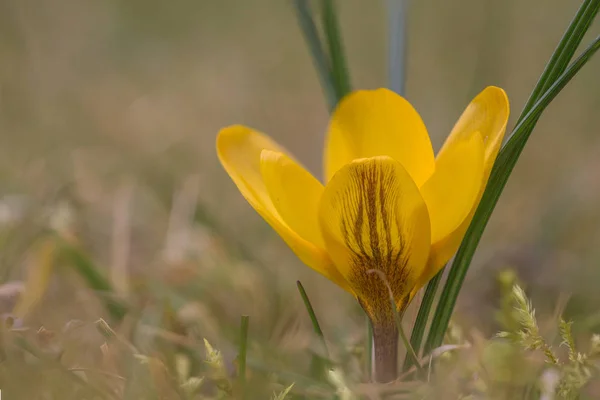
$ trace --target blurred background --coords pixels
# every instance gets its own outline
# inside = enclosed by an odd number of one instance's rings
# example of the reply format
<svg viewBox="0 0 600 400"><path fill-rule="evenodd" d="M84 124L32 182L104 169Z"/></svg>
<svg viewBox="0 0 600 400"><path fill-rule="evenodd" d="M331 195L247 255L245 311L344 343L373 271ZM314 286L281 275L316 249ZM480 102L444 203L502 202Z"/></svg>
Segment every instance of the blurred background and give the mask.
<svg viewBox="0 0 600 400"><path fill-rule="evenodd" d="M73 268L51 260L42 244L45 230L50 226L80 245L88 259L107 275L119 294L133 303L149 326L164 326L156 306L168 304L181 324L225 350L234 349L240 314L251 315L251 339L297 353L314 341L309 321L295 287L298 278L304 283L328 338L341 347L358 345L364 338L364 316L350 296L299 262L266 223L247 204L217 161L214 141L219 128L240 122L269 134L295 154L313 173L320 177L323 140L328 121L327 107L290 1L270 0L238 1L154 1L0 0L0 274L3 282L25 282L41 292L27 308L25 324L59 331L72 320L93 321L106 314L95 294ZM600 328L598 309L600 269L600 84L597 57L577 76L546 111L533 134L494 213L471 268L457 310L457 321L488 336L497 330L494 312L498 307L497 274L507 267L515 270L543 316L563 306L589 331ZM410 4L407 97L424 118L436 151L469 101L488 84L505 88L512 103L511 127L580 2L576 1L418 0ZM347 0L338 3L353 88L374 88L387 85L385 3ZM7 289L1 313L12 312L15 292ZM598 22L589 32L590 38L600 31ZM40 281L49 276L47 289Z"/></svg>

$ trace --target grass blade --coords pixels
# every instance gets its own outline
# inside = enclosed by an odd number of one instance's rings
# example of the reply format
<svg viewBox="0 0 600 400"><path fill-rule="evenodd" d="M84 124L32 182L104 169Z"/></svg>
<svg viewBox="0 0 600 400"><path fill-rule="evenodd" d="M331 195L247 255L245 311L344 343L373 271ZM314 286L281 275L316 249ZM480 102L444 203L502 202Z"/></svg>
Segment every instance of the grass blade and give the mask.
<svg viewBox="0 0 600 400"><path fill-rule="evenodd" d="M350 79L343 48L334 0L322 0L322 21L328 46L331 63L331 71L337 94L338 101L351 91Z"/></svg>
<svg viewBox="0 0 600 400"><path fill-rule="evenodd" d="M100 270L81 249L74 245L70 244L64 240L57 237L57 241L60 248L60 255L63 257L67 264L72 266L85 281L90 288L97 292L102 294L101 299L111 316L116 320L122 320L127 313L128 309L126 305L117 298L113 286Z"/></svg>
<svg viewBox="0 0 600 400"><path fill-rule="evenodd" d="M249 320L249 316L241 316L240 341L237 361L238 365L238 382L240 390L244 391L246 380L246 371L247 349L248 340Z"/></svg>
<svg viewBox="0 0 600 400"><path fill-rule="evenodd" d="M405 92L406 60L407 24L407 13L406 0L387 0L388 26L388 69L390 89L403 96Z"/></svg>
<svg viewBox="0 0 600 400"><path fill-rule="evenodd" d="M396 322L401 339L407 351L407 355L411 360L413 365L415 365L420 373L424 373L424 368L420 365L418 357L413 347L407 337L404 330L401 322L401 318L396 311Z"/></svg>
<svg viewBox="0 0 600 400"><path fill-rule="evenodd" d="M518 122L520 121L558 77L564 72L579 45L594 19L600 7L600 1L592 0L585 0L564 34L546 66L540 78L532 92L522 112Z"/></svg>
<svg viewBox="0 0 600 400"><path fill-rule="evenodd" d="M435 298L436 292L443 275L443 268L428 284L414 324L411 336L411 344L418 355L421 349L422 341L429 317L429 314ZM409 357L408 353L403 364L403 371L407 371L413 364L413 357Z"/></svg>
<svg viewBox="0 0 600 400"><path fill-rule="evenodd" d="M453 263L448 279L441 296L430 330L425 349L426 352L441 345L447 327L466 273L487 223L503 189L534 127L542 112L566 85L589 60L600 47L600 37L597 37L592 43L566 70L549 88L526 114L519 121L508 141L500 153L492 171L490 178L482 199ZM590 25L582 25L583 28Z"/></svg>
<svg viewBox="0 0 600 400"><path fill-rule="evenodd" d="M487 202L486 198L487 192L492 186L494 176L493 172L477 212L458 252L431 325L428 340L424 351L428 352L432 348L440 345L456 301L456 297L460 288L476 247L491 213L498 199L487 205L488 217L482 217ZM585 0L567 29L545 68L518 120L518 126L528 114L544 92L549 86L565 69L598 11L600 4L599 0ZM508 142L501 151L495 166L499 165L505 154L512 152ZM532 120L531 129L525 130L516 137L523 137L523 147L537 120ZM481 234L474 233L471 229L474 224L481 225ZM462 251L470 242L475 244L471 252ZM515 127L511 139L518 133ZM505 171L508 177L512 168L511 166L509 171ZM462 254L466 257L463 263ZM517 160L513 159L513 167ZM514 157L518 158L519 151ZM471 234L477 235L472 239ZM479 221L480 217L485 220Z"/></svg>
<svg viewBox="0 0 600 400"><path fill-rule="evenodd" d="M310 318L313 325L313 329L322 342L322 346L328 360L330 360L330 356L323 332L321 328L313 308L311 303L301 282L297 280L297 286L306 308Z"/></svg>
<svg viewBox="0 0 600 400"><path fill-rule="evenodd" d="M298 22L308 47L323 90L330 110L331 112L338 103L339 99L336 89L335 82L327 56L323 48L321 40L313 18L308 0L293 0L293 2Z"/></svg>

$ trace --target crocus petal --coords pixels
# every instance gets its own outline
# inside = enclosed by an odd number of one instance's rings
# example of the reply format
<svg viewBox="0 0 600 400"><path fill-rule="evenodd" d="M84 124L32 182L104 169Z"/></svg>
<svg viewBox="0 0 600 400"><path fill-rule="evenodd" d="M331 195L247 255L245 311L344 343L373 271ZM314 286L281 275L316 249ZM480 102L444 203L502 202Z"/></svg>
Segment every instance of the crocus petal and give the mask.
<svg viewBox="0 0 600 400"><path fill-rule="evenodd" d="M245 126L235 125L221 129L217 137L217 153L220 161L224 168L248 202L260 213L276 214L276 210L271 201L261 173L261 154L263 150L270 150L278 152L285 152L285 150L265 135Z"/></svg>
<svg viewBox="0 0 600 400"><path fill-rule="evenodd" d="M485 89L472 100L459 119L442 147L440 154L448 148L452 146L457 142L478 132L482 137L485 150L485 180L488 177L503 140L510 111L509 106L509 102L506 93L501 88L490 86Z"/></svg>
<svg viewBox="0 0 600 400"><path fill-rule="evenodd" d="M356 91L343 98L332 115L329 127L324 158L326 182L341 168L355 159L386 155L400 162L418 186L422 185L434 172L434 156L430 140L425 125L417 112L406 99L387 89Z"/></svg>
<svg viewBox="0 0 600 400"><path fill-rule="evenodd" d="M340 169L326 186L319 209L319 219L326 247L335 264L374 323L393 317L388 288L384 282L388 283L399 309L406 305L408 295L426 264L430 246L430 223L427 208L417 187L409 174L398 161L386 156L356 160Z"/></svg>
<svg viewBox="0 0 600 400"><path fill-rule="evenodd" d="M310 233L318 230L317 213L316 209L297 207L295 216L291 211L295 204L316 204L322 188L310 174L288 156L283 149L265 135L247 127L237 125L222 129L217 136L217 152L220 161L244 197L250 204L271 226L275 230L302 261L343 288L349 290L345 281L323 248L320 236ZM279 187L284 176L292 176L295 180L294 197L282 193L291 186ZM306 219L304 227L297 224L300 219ZM310 220L314 222L315 227L309 229ZM281 171L274 170L281 167ZM301 228L297 232L294 228ZM276 198L275 203L271 198Z"/></svg>
<svg viewBox="0 0 600 400"><path fill-rule="evenodd" d="M436 168L443 168L438 164L439 160L456 156L447 156L461 152L457 147L465 147L467 142L478 142L472 137L481 137L483 144L483 172L479 191L471 208L462 222L451 234L432 243L431 255L428 265L415 290L410 296L415 296L417 290L437 273L458 249L466 232L481 198L504 136L509 115L509 103L506 94L500 87L487 87L471 101L455 125L437 157ZM465 177L457 172L453 180L458 184L464 184L460 180Z"/></svg>
<svg viewBox="0 0 600 400"><path fill-rule="evenodd" d="M436 243L454 232L468 216L475 203L482 188L484 172L484 148L481 135L476 133L455 143L440 154L436 160L436 169L433 175L420 189L429 211L432 228L432 243Z"/></svg>
<svg viewBox="0 0 600 400"><path fill-rule="evenodd" d="M453 255L464 233L460 231L460 227L469 216L480 195L482 189L484 173L484 148L481 135L475 133L456 142L439 154L436 160L436 168L434 174L420 189L428 209L431 222L431 239L432 245L428 267L424 272L418 285L420 287L435 275L439 270Z"/></svg>
<svg viewBox="0 0 600 400"><path fill-rule="evenodd" d="M318 205L325 187L305 169L283 153L267 150L263 150L261 154L261 171L266 188L273 203L279 215L293 231L306 240L320 247L324 247L318 221Z"/></svg>

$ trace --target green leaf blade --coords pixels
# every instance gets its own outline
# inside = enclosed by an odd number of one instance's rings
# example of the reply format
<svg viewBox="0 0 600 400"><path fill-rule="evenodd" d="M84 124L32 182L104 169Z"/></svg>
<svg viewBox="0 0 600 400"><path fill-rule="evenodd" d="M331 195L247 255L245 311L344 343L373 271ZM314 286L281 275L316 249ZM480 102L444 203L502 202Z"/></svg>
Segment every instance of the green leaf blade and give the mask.
<svg viewBox="0 0 600 400"><path fill-rule="evenodd" d="M428 322L430 311L432 307L438 287L443 275L443 269L436 274L428 284L413 327L410 341L413 348L418 355L420 351L425 330ZM413 358L407 353L403 367L403 371L407 371L413 364Z"/></svg>
<svg viewBox="0 0 600 400"><path fill-rule="evenodd" d="M327 56L325 52L315 23L313 18L311 9L307 0L294 0L293 3L296 13L297 20L312 57L313 63L317 72L321 86L325 95L330 111L334 109L339 100L335 82Z"/></svg>
<svg viewBox="0 0 600 400"><path fill-rule="evenodd" d="M485 191L471 224L459 249L451 268L448 279L441 296L430 330L425 349L426 353L440 346L447 328L463 282L484 230L514 167L527 141L541 114L550 103L566 85L590 59L600 47L600 36L591 43L578 59L569 66L534 105L519 121L508 141L501 151L495 163Z"/></svg>
<svg viewBox="0 0 600 400"><path fill-rule="evenodd" d="M589 28L600 8L600 1L586 0L582 5L570 24L560 41L552 55L529 98L520 116L519 121L525 116L544 93L560 75L564 72L587 31Z"/></svg>
<svg viewBox="0 0 600 400"><path fill-rule="evenodd" d="M331 63L331 69L333 80L335 84L338 100L347 95L351 91L351 86L349 74L338 21L336 8L333 0L322 0L322 20L329 51Z"/></svg>

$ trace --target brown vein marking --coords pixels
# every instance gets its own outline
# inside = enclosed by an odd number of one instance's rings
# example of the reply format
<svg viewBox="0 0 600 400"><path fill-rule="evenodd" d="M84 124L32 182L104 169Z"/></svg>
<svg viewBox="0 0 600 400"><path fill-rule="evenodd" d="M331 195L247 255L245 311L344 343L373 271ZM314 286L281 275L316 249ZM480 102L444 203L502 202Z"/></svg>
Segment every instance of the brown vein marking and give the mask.
<svg viewBox="0 0 600 400"><path fill-rule="evenodd" d="M396 176L392 166L369 162L361 165L340 200L342 208L341 229L346 246L350 250L352 271L350 279L362 306L374 322L393 322L393 313L388 289L378 274L371 274L367 272L372 269L382 271L390 286L397 304L402 307L406 301L407 290L406 286L408 273L407 265L410 254L403 237L400 218L397 214L397 205L400 200L398 190L391 190L396 184Z"/></svg>

